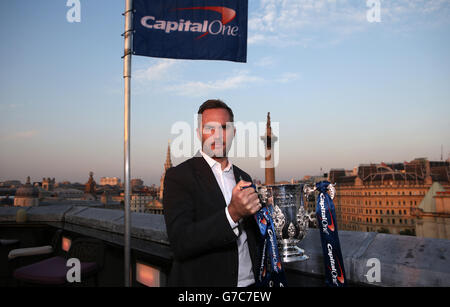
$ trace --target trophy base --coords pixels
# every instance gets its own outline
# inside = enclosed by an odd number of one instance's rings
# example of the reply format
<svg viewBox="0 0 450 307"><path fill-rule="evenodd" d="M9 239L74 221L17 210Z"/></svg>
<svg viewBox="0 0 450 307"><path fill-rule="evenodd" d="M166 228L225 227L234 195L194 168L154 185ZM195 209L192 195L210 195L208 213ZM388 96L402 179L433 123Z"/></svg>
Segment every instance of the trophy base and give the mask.
<svg viewBox="0 0 450 307"><path fill-rule="evenodd" d="M309 259L309 256L305 254L304 250L300 248L295 244L297 242L285 242L288 240L283 240L280 247L280 251L282 251L280 256L283 263L287 263L300 261L304 261Z"/></svg>

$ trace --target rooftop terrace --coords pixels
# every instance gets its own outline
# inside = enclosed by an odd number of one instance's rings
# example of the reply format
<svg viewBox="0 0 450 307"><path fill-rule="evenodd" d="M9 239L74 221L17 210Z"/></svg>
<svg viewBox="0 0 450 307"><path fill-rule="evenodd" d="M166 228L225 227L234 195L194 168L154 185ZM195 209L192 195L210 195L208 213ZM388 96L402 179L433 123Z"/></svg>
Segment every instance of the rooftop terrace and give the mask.
<svg viewBox="0 0 450 307"><path fill-rule="evenodd" d="M384 234L369 232L339 231L347 278L352 286L450 286L450 241L446 240ZM63 229L63 236L73 240L79 237L86 237L99 239L105 243L104 265L98 276L98 286L123 286L123 250L124 212L120 210L86 207L74 205L51 205L26 208L27 221L23 223L16 222L17 211L21 208L9 207L0 207L0 239L20 239L20 247L47 245L56 229ZM138 274L136 267L144 264L156 270L158 278L156 285L165 286L171 263L172 255L168 241L163 216L143 213L131 213L131 254L132 286L143 286L135 279ZM324 286L324 281L321 245L318 229L310 229L308 235L300 245L310 257L308 261L285 264L289 286ZM17 285L8 273L8 248L2 245L0 256L0 285L12 286ZM371 281L366 276L373 265L370 259L378 259L380 264L380 282Z"/></svg>

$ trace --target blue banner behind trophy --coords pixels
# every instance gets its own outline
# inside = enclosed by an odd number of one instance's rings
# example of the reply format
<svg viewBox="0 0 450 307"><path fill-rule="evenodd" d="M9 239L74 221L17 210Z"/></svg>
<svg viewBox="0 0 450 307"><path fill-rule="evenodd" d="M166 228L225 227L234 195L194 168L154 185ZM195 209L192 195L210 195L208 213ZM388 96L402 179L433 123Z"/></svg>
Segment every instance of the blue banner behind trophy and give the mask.
<svg viewBox="0 0 450 307"><path fill-rule="evenodd" d="M316 188L320 193L317 199L316 213L321 240L324 260L325 269L326 285L333 287L341 287L346 286L346 280L344 266L337 228L335 209L333 202L327 191L331 182L323 181L316 184Z"/></svg>
<svg viewBox="0 0 450 307"><path fill-rule="evenodd" d="M185 59L224 60L239 62L246 62L247 50L248 0L152 0L134 0L134 21L133 54L144 56L168 58Z"/></svg>

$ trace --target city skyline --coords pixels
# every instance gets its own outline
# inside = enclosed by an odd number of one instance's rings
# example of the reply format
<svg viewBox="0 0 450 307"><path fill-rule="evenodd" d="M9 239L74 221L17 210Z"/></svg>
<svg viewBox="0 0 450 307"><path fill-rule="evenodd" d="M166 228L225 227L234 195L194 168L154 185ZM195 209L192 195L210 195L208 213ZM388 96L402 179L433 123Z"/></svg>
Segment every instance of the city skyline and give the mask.
<svg viewBox="0 0 450 307"><path fill-rule="evenodd" d="M397 164L409 163L418 159L423 159L434 162L439 161L450 162L450 157L445 160L432 160L425 157L418 157L410 160L398 161L373 161L366 163L359 163L350 168L340 167L333 167L329 169L322 169L315 173L312 173L290 178L279 178L275 177L276 182L286 182L292 180L305 180L305 178L314 177L321 177L325 174L329 175L330 171L337 170L344 170L347 172L354 172L358 167L366 165L374 165ZM38 183L45 179L46 180L55 180L55 184L69 182L72 184L78 183L84 185L88 182L90 170L85 177L79 180L62 179L60 180L54 177L41 176L34 178L29 176L32 183ZM106 176L93 172L93 177L99 186L109 184L100 182L105 181L110 181L114 180L118 182L111 185L124 185L123 177L119 176ZM151 182L149 183L138 177L132 177L131 180L142 180L145 186L151 187L153 185L159 187L158 183ZM13 181L17 180L21 182L21 184L25 183L27 179L22 181L21 178L9 178L7 179L1 179L0 182ZM253 177L253 180L257 180L264 183L264 173L261 177ZM165 172L163 169L159 181L161 181L161 177Z"/></svg>
<svg viewBox="0 0 450 307"><path fill-rule="evenodd" d="M268 111L273 121L279 123L279 164L276 171L276 180L300 179L306 175L318 175L333 168L351 169L359 164L408 161L422 157L439 162L443 145L443 160L448 158L450 146L450 88L450 34L450 3L446 1L381 1L381 22L368 22L366 1L349 3L345 1L266 0L249 2L249 21L248 64L223 62L170 60L133 57L131 157L131 178L142 178L146 185L158 184L163 173L167 141L178 137L170 131L178 120L192 125L199 104L210 98L221 98L233 109L237 122L264 122ZM0 48L2 70L0 74L0 111L3 116L0 126L0 181L16 179L24 182L28 175L35 181L54 176L57 180L86 183L90 170L98 177L123 177L123 66L121 58L123 50L123 2L81 1L81 23L68 23L66 1L38 3L34 1L19 0L0 4L1 32L6 39ZM255 178L265 180L259 158L231 159ZM173 164L177 165L185 159L173 157Z"/></svg>

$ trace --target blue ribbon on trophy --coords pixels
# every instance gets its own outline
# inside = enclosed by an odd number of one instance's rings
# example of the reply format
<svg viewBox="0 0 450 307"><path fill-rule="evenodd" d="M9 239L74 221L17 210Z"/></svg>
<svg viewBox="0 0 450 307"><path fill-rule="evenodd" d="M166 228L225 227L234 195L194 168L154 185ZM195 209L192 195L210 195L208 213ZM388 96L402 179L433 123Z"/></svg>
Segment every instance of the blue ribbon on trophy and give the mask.
<svg viewBox="0 0 450 307"><path fill-rule="evenodd" d="M319 195L317 199L316 213L318 225L320 232L323 254L325 270L326 284L332 287L341 287L346 286L346 279L342 254L340 245L336 220L335 207L331 196L326 192L330 191L334 195L334 187L329 181L322 181L316 184L316 188L319 192Z"/></svg>
<svg viewBox="0 0 450 307"><path fill-rule="evenodd" d="M261 210L256 213L255 217L259 227L262 238L262 256L257 284L258 286L273 287L286 287L287 284L281 260L278 252L277 241L272 216L272 206L264 206Z"/></svg>
<svg viewBox="0 0 450 307"><path fill-rule="evenodd" d="M262 207L255 215L255 218L260 230L262 237L260 244L262 249L261 258L261 262L257 282L256 280L256 285L260 287L286 287L287 284L280 256L279 255L276 235L272 218L273 210L272 206L267 206L258 193ZM253 184L245 188L251 187L257 191L256 186Z"/></svg>

